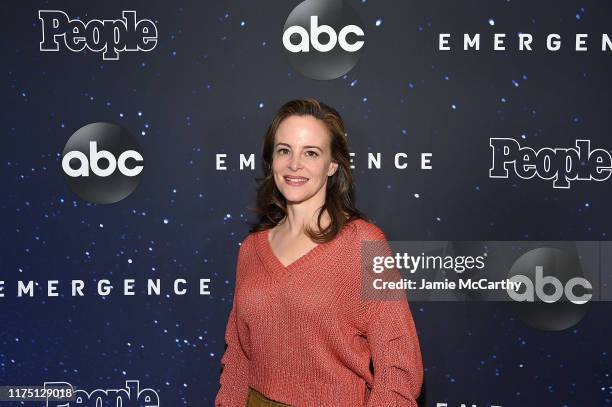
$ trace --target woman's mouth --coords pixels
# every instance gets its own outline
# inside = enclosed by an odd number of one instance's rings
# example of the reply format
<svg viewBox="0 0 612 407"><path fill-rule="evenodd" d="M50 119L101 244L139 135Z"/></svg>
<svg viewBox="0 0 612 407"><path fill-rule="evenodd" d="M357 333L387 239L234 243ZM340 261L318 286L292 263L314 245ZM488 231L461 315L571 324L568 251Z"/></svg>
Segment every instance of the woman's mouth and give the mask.
<svg viewBox="0 0 612 407"><path fill-rule="evenodd" d="M283 177L284 179L286 184L292 186L301 186L305 184L308 180L308 178L291 176L285 176Z"/></svg>

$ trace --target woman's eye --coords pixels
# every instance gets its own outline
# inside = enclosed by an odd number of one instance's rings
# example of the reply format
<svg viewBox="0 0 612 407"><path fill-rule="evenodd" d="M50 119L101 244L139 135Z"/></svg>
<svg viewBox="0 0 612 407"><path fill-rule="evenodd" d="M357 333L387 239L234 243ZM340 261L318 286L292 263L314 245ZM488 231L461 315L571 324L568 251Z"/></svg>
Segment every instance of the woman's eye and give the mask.
<svg viewBox="0 0 612 407"><path fill-rule="evenodd" d="M318 155L318 153L314 151L307 151L306 154L308 157L317 157Z"/></svg>
<svg viewBox="0 0 612 407"><path fill-rule="evenodd" d="M282 149L277 150L277 152L279 155L283 155L287 153L288 151L288 149L284 148L280 148Z"/></svg>

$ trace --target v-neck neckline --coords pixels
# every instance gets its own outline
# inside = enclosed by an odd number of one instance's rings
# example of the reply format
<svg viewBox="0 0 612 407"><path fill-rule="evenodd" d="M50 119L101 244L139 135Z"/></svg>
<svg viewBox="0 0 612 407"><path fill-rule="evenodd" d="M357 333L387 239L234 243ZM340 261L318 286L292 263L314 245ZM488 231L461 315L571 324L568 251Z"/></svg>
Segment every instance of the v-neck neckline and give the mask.
<svg viewBox="0 0 612 407"><path fill-rule="evenodd" d="M319 244L286 266L281 262L272 249L269 239L270 228L261 232L258 240L260 244L260 249L263 255L263 259L270 272L279 280L283 279L289 275L291 271L308 262L318 254L325 248L337 239L335 239L329 242Z"/></svg>

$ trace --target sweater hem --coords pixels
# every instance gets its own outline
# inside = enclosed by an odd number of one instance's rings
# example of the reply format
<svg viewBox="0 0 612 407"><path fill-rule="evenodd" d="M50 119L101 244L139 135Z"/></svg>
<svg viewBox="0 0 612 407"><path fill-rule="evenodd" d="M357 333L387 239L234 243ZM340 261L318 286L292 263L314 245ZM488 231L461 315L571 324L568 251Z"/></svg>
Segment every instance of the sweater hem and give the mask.
<svg viewBox="0 0 612 407"><path fill-rule="evenodd" d="M365 405L367 389L366 382L361 380L350 383L339 383L308 381L300 380L282 372L270 372L263 369L258 369L259 371L253 373L249 381L250 386L272 400L295 407L308 406L315 406L356 407Z"/></svg>

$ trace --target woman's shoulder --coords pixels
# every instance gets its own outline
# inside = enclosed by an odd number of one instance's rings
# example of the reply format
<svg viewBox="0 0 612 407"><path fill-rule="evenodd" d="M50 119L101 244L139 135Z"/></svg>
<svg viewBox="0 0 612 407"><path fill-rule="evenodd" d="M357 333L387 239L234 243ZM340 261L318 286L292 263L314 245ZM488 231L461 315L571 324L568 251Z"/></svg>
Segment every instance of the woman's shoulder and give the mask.
<svg viewBox="0 0 612 407"><path fill-rule="evenodd" d="M358 240L363 241L371 241L386 240L385 234L378 226L371 222L367 220L359 218L348 223L348 226L351 227L353 233L354 233Z"/></svg>
<svg viewBox="0 0 612 407"><path fill-rule="evenodd" d="M267 230L261 230L259 231L251 232L247 234L247 235L242 241L240 244L241 250L247 250L256 248L256 244L258 239L259 239L266 234Z"/></svg>

